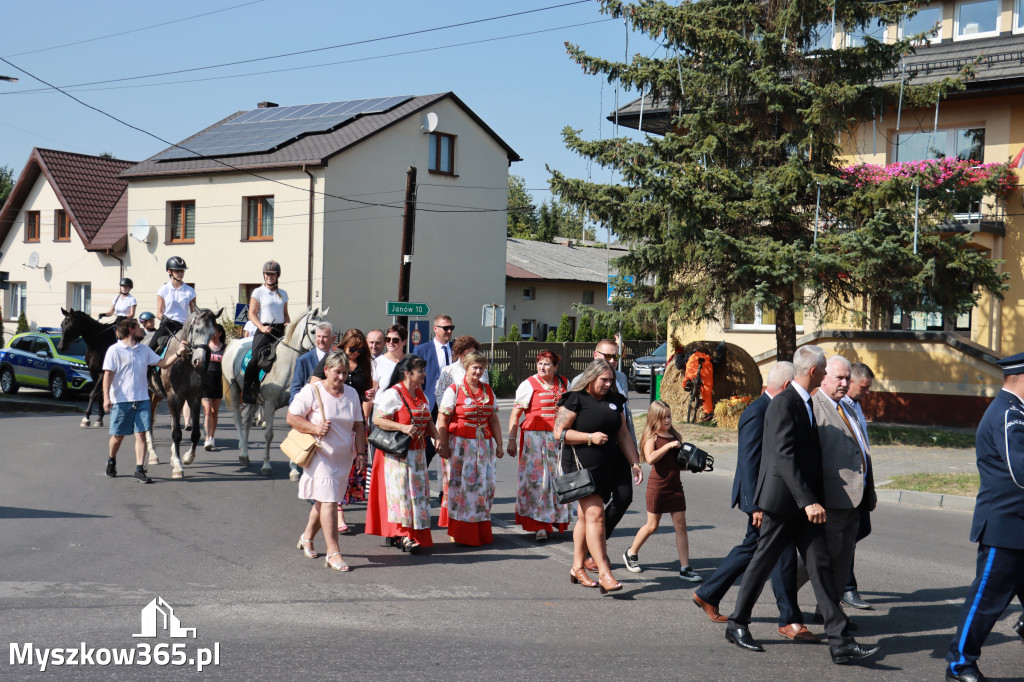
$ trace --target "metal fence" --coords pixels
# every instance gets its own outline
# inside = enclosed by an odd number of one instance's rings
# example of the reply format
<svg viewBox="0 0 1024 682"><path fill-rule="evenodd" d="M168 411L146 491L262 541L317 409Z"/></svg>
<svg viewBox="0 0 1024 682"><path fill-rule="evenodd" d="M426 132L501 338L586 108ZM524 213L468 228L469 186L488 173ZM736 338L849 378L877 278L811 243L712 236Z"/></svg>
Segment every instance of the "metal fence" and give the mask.
<svg viewBox="0 0 1024 682"><path fill-rule="evenodd" d="M482 344L482 349L489 358L491 368L504 376L510 382L513 389L536 372L536 355L543 350L550 350L562 357L557 373L571 380L579 374L592 362L595 343L557 342L501 342L493 344L493 355L491 350L492 346L486 343ZM621 370L628 374L630 366L635 359L651 353L659 344L654 341L624 341Z"/></svg>

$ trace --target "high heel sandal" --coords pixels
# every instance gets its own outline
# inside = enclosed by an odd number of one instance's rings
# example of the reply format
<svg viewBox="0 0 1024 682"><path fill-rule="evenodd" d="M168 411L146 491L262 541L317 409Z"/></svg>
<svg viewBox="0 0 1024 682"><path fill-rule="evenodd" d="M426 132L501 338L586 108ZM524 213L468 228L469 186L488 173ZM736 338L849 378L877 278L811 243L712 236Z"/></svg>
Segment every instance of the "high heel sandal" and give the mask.
<svg viewBox="0 0 1024 682"><path fill-rule="evenodd" d="M599 586L601 594L605 594L609 592L619 591L623 588L622 584L615 580L610 571L599 574Z"/></svg>
<svg viewBox="0 0 1024 682"><path fill-rule="evenodd" d="M312 546L314 540L305 538L300 535L300 540L297 545L297 549L302 550L306 558L311 559L318 558L318 554ZM310 547L306 548L307 543Z"/></svg>
<svg viewBox="0 0 1024 682"><path fill-rule="evenodd" d="M341 572L347 572L351 570L349 566L342 560L340 565L331 564L330 559L334 556L341 556L341 552L335 552L333 553L329 553L325 558L325 566L333 570Z"/></svg>
<svg viewBox="0 0 1024 682"><path fill-rule="evenodd" d="M571 584L579 584L585 587L590 588L596 587L598 583L590 579L585 570L582 568L570 568L570 580Z"/></svg>
<svg viewBox="0 0 1024 682"><path fill-rule="evenodd" d="M421 544L409 537L402 537L399 541L401 549L405 553L416 553L421 548Z"/></svg>

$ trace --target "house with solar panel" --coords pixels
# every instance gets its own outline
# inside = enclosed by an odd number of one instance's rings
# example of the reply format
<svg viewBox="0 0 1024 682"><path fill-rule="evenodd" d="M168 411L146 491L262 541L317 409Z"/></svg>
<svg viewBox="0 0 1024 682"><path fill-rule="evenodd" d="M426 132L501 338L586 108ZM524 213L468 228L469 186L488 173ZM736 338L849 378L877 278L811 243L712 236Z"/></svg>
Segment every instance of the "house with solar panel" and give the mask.
<svg viewBox="0 0 1024 682"><path fill-rule="evenodd" d="M107 310L117 292L127 241L127 181L119 176L135 162L54 150L35 148L31 153L9 197L0 210L0 270L9 272L10 288L0 292L5 330L10 335L19 316L23 311L32 328L60 325L62 318L60 307L71 307L95 314Z"/></svg>
<svg viewBox="0 0 1024 682"><path fill-rule="evenodd" d="M385 312L387 300L397 300L408 169L416 167L414 243L409 300L427 303L432 314L452 314L460 333L482 334L481 307L505 299L506 191L509 165L521 157L452 92L305 105L281 106L266 102L251 110L236 112L121 173L127 184L127 247L123 256L142 309L155 306L155 292L167 278L163 263L172 255L186 259L186 281L196 288L201 307L232 309L262 283L261 265L272 258L282 265L281 287L289 293L292 320L308 306L330 306L330 317L337 327L369 329L391 323Z"/></svg>

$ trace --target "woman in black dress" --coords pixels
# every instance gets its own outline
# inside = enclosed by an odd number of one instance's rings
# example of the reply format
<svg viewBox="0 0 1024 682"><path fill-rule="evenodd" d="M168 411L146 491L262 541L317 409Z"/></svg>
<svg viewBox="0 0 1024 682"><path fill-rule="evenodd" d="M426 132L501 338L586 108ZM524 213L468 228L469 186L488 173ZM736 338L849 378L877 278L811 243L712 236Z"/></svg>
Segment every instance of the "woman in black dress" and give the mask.
<svg viewBox="0 0 1024 682"><path fill-rule="evenodd" d="M571 472L577 469L576 460L593 474L596 484L596 493L578 501L578 520L573 532L574 548L573 566L570 572L571 583L592 587L599 586L602 593L619 590L623 587L612 575L607 552L604 505L613 489L639 484L643 479L637 450L626 425L624 408L627 399L616 390L614 369L606 360L596 359L583 373L577 384L579 388L564 394L560 400L555 422L554 434L556 438L564 438L566 445L562 453L562 471ZM599 578L597 582L590 579L583 567L588 548L598 567Z"/></svg>

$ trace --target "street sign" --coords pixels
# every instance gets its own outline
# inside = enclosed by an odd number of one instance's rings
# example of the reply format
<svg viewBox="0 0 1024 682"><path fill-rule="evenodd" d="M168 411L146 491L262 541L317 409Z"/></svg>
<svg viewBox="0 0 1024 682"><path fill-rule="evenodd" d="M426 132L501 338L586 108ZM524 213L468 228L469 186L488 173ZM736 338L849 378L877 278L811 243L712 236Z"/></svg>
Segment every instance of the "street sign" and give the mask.
<svg viewBox="0 0 1024 682"><path fill-rule="evenodd" d="M607 304L611 306L615 293L615 281L618 277L615 275L608 275L607 292ZM633 274L622 277L627 285L631 285L634 280ZM625 293L618 294L620 295L628 297L632 295L629 291L629 287L627 286Z"/></svg>
<svg viewBox="0 0 1024 682"><path fill-rule="evenodd" d="M429 314L430 308L426 303L407 302L395 301L387 301L386 308L386 315L391 316L402 316L425 317Z"/></svg>
<svg viewBox="0 0 1024 682"><path fill-rule="evenodd" d="M430 320L414 320L410 322L410 352L417 346L421 344L432 340L432 336L430 336L431 324Z"/></svg>
<svg viewBox="0 0 1024 682"><path fill-rule="evenodd" d="M248 320L248 304L241 303L237 303L235 309L234 324L239 325L244 325Z"/></svg>
<svg viewBox="0 0 1024 682"><path fill-rule="evenodd" d="M482 318L481 327L504 328L504 306L496 304L485 304L482 308Z"/></svg>

